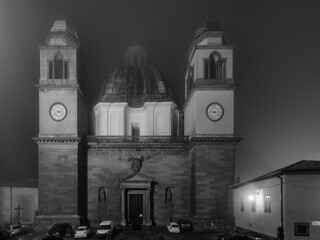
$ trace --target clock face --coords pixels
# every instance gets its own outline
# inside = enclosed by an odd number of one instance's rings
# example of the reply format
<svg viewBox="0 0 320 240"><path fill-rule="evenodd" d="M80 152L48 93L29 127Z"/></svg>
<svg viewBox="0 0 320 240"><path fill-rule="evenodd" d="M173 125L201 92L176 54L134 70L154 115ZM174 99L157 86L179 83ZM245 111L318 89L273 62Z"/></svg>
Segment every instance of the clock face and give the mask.
<svg viewBox="0 0 320 240"><path fill-rule="evenodd" d="M223 117L224 111L223 106L221 104L217 103L213 103L209 104L206 110L206 114L209 119L213 121L218 121Z"/></svg>
<svg viewBox="0 0 320 240"><path fill-rule="evenodd" d="M65 118L67 114L67 110L65 106L61 103L54 103L50 108L50 116L56 121L61 121Z"/></svg>

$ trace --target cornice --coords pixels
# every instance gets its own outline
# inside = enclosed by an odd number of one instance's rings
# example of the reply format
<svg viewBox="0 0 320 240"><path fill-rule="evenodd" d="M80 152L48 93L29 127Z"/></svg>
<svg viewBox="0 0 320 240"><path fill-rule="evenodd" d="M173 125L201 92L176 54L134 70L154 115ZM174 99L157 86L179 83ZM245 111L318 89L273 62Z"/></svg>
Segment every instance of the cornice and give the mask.
<svg viewBox="0 0 320 240"><path fill-rule="evenodd" d="M105 151L103 150L110 151L185 151L189 148L187 144L179 144L175 145L171 144L159 144L155 145L151 144L146 145L142 144L135 145L127 144L118 144L92 145L91 146L89 142L89 150L98 150Z"/></svg>
<svg viewBox="0 0 320 240"><path fill-rule="evenodd" d="M38 144L61 144L59 143L67 144L71 144L80 143L81 141L81 137L35 137L31 139Z"/></svg>
<svg viewBox="0 0 320 240"><path fill-rule="evenodd" d="M120 142L122 143L110 142L103 142L97 143L94 136L90 136L88 143L89 151L134 151L188 151L195 145L234 145L241 141L242 138L231 135L226 135L222 134L220 135L200 135L192 137L185 141L177 143L151 143L143 142L135 143L137 142L126 143ZM97 139L101 138L100 135ZM184 137L186 140L187 136Z"/></svg>
<svg viewBox="0 0 320 240"><path fill-rule="evenodd" d="M79 89L79 84L77 83L77 79L73 78L74 79L41 79L39 80L39 84L34 84L34 86L40 90L44 90L59 89L63 88L64 89L71 89L75 90Z"/></svg>
<svg viewBox="0 0 320 240"><path fill-rule="evenodd" d="M79 46L65 45L38 45L38 47L40 50L43 49L71 49L69 48L73 49L77 49L75 50L79 49Z"/></svg>
<svg viewBox="0 0 320 240"><path fill-rule="evenodd" d="M79 48L80 44L80 42L77 36L76 36L72 33L69 31L65 32L60 31L56 32L50 32L45 41L48 46L70 46L74 47ZM52 43L50 42L55 40L53 39L62 39L66 40L67 43L64 45Z"/></svg>
<svg viewBox="0 0 320 240"><path fill-rule="evenodd" d="M201 145L207 144L222 145L234 145L240 142L242 139L241 137L237 137L233 135L203 135L201 136L192 137L189 141L189 146L202 144Z"/></svg>
<svg viewBox="0 0 320 240"><path fill-rule="evenodd" d="M235 87L233 78L219 79L209 79L197 78L193 84L194 88L199 89L204 89L202 88L209 89L234 89Z"/></svg>
<svg viewBox="0 0 320 240"><path fill-rule="evenodd" d="M183 110L185 110L185 108L189 103L191 99L195 92L195 91L208 90L235 90L234 78L226 79L203 79L197 78L194 83L191 90L186 98L183 106L182 107Z"/></svg>
<svg viewBox="0 0 320 240"><path fill-rule="evenodd" d="M192 46L192 48L190 48L188 55L188 61L185 74L186 74L191 63L193 58L196 51L197 50L213 50L230 49L234 49L234 47L230 45L194 45L196 46Z"/></svg>
<svg viewBox="0 0 320 240"><path fill-rule="evenodd" d="M64 89L77 90L79 89L79 85L75 86L76 85L49 85L35 84L34 86L40 90L40 91L42 90L46 91L44 90L49 90Z"/></svg>
<svg viewBox="0 0 320 240"><path fill-rule="evenodd" d="M191 50L193 46L195 46L204 40L204 39L209 38L221 38L223 43L224 42L223 35L224 37L224 33L221 31L207 31L203 33L196 36L195 37L191 44L189 51L188 50L188 55L190 55Z"/></svg>

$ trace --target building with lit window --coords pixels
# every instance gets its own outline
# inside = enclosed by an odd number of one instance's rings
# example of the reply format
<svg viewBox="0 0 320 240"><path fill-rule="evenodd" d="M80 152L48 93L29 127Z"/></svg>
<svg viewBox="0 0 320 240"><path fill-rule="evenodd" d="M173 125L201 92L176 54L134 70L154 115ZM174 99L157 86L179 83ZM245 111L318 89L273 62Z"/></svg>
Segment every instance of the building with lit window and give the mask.
<svg viewBox="0 0 320 240"><path fill-rule="evenodd" d="M304 160L248 181L231 186L234 193L234 203L235 225L240 228L247 229L264 234L264 235L276 238L279 232L278 228L283 226L284 232L284 239L288 240L295 239L318 239L320 235L320 213L319 209L320 195L320 161Z"/></svg>
<svg viewBox="0 0 320 240"><path fill-rule="evenodd" d="M191 41L185 77L185 99L182 105L177 100L177 96L157 68L147 65L146 52L142 47L136 45L129 47L125 54L124 64L115 67L97 93L97 102L92 109L87 109L81 89L81 72L79 55L80 41L76 31L68 25L65 20L56 20L53 25L44 45L40 47L40 78L36 86L39 93L39 135L33 139L38 144L39 160L39 214L35 219L36 226L50 225L54 222L66 221L75 225L85 219L91 224L95 224L102 220L113 220L116 225L126 226L131 224L154 225L164 225L170 220L188 218L193 222L195 228L204 229L211 227L228 229L233 226L233 211L232 196L228 185L234 184L234 168L235 146L240 140L234 133L234 94L235 86L233 76L233 47L226 42L224 34L216 20L206 20L200 25ZM92 131L87 128L89 124L94 126Z"/></svg>

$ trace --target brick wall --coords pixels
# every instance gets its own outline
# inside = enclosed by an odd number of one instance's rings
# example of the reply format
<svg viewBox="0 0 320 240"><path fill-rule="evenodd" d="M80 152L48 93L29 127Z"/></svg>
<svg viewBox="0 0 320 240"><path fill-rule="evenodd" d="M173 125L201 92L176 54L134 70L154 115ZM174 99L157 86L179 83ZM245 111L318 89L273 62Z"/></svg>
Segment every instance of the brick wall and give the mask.
<svg viewBox="0 0 320 240"><path fill-rule="evenodd" d="M206 226L211 227L213 222L225 221L229 219L228 221L232 221L233 209L232 204L231 191L229 190L229 186L234 183L234 145L195 145L190 151L191 158L190 159L190 208L190 212L194 219L200 229L206 228Z"/></svg>
<svg viewBox="0 0 320 240"><path fill-rule="evenodd" d="M120 221L121 217L121 199L120 184L119 180L127 176L133 172L131 169L131 160L136 157L144 160L143 161L140 173L154 180L153 190L151 196L152 201L151 214L152 219L156 225L164 225L171 219L175 221L186 216L192 216L199 229L203 229L207 226L211 227L213 222L222 222L229 227L233 213L231 193L228 186L234 183L234 145L194 145L188 153L188 151L121 151L88 150L88 218L91 223L98 223L101 215L101 211L105 211L104 217L113 220L117 225ZM108 199L105 207L98 204L98 192L101 187L106 187L108 191ZM173 203L165 203L166 188L172 188L173 192Z"/></svg>
<svg viewBox="0 0 320 240"><path fill-rule="evenodd" d="M78 145L39 145L39 215L73 215L78 214L78 161Z"/></svg>
<svg viewBox="0 0 320 240"><path fill-rule="evenodd" d="M88 157L88 218L91 223L97 223L99 220L99 209L98 194L100 186L108 188L107 213L107 217L112 220L117 224L121 221L121 196L119 179L123 178L132 173L131 166L131 161L133 157L137 157L143 159L142 166L140 173L154 180L153 192L151 198L153 198L152 206L152 217L156 224L166 224L171 217L176 220L183 216L187 215L188 211L188 194L189 178L188 174L189 170L188 153L184 151L159 151L155 152L141 151L113 151L89 150ZM174 198L172 204L165 204L165 192L168 187L172 188Z"/></svg>

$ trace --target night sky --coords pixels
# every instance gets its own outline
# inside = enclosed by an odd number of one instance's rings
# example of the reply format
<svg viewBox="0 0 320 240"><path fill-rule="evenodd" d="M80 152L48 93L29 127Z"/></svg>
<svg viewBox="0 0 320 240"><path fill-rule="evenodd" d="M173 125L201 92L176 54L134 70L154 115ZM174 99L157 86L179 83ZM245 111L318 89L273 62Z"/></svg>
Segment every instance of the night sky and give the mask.
<svg viewBox="0 0 320 240"><path fill-rule="evenodd" d="M0 181L37 177L37 146L30 138L38 136L38 90L33 86L39 81L39 45L43 45L54 21L63 16L77 30L81 43L82 70L86 77L82 89L91 106L97 99L103 82L114 67L123 62L125 49L134 42L139 42L148 52L147 63L158 68L166 80L183 94L184 75L187 62L187 52L196 30L208 14L218 20L228 39L230 45L234 45L234 76L237 86L235 97L235 134L243 138L236 148L236 176L244 181L303 159L320 160L320 1L316 0L274 0L270 1L262 0L102 0L23 0L0 0L0 95L1 113L0 124L1 128L0 149Z"/></svg>

